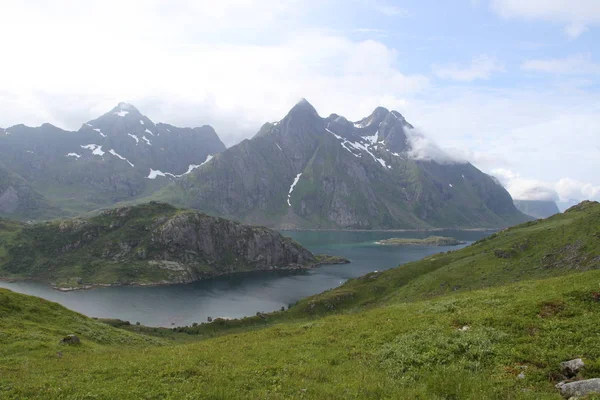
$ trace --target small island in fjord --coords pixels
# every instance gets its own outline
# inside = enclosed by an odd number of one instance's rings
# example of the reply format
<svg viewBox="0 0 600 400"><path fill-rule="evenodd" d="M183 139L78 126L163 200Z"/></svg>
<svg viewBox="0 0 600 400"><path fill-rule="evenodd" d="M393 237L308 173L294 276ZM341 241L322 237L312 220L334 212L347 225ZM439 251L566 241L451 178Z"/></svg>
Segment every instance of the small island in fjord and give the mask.
<svg viewBox="0 0 600 400"><path fill-rule="evenodd" d="M414 245L437 246L454 246L464 244L467 242L460 241L451 237L433 236L428 237L423 239L411 238L394 238L386 239L375 242L376 244L383 245L397 246L402 245Z"/></svg>

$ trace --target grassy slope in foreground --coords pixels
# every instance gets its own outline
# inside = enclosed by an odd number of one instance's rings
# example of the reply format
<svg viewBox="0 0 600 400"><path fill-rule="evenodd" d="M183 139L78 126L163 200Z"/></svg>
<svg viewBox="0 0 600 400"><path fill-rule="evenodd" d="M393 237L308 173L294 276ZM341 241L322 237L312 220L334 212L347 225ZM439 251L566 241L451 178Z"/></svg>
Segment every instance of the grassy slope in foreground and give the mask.
<svg viewBox="0 0 600 400"><path fill-rule="evenodd" d="M371 275L305 301L281 315L280 323L261 329L239 331L193 344L139 347L115 344L90 348L67 348L62 358L56 358L57 342L64 334L79 333L77 325L87 319L58 306L60 313L46 320L43 311L27 313L0 305L0 337L7 349L0 357L0 393L7 398L268 398L315 398L528 399L561 399L553 385L560 379L558 362L581 356L587 364L580 377L600 377L600 343L597 324L600 316L600 271L582 271L597 267L600 205L584 204L566 214L504 231L469 248L436 256L389 271L388 276ZM338 310L345 305L361 310L311 319L309 311L329 310L325 302L344 297L346 302L328 303ZM441 285L451 274L463 289L506 284L505 286L458 293ZM20 349L31 340L39 341L39 349ZM84 344L94 338L94 331L81 333ZM15 295L25 305L32 300L29 296ZM72 321L60 331L60 321ZM470 273L480 267L486 274ZM532 246L520 246L528 239ZM526 378L517 378L522 371Z"/></svg>
<svg viewBox="0 0 600 400"><path fill-rule="evenodd" d="M130 341L131 335L86 319L57 305L38 307L39 299L12 294L19 309L5 306L6 291L0 292L0 335L2 342L0 357L0 397L11 399L35 398L44 399L90 398L99 399L130 398L164 399L195 398L226 399L252 398L261 399L313 398L334 399L363 398L452 399L561 399L553 385L559 380L559 361L583 356L587 366L581 377L600 376L600 343L597 326L600 315L600 304L594 297L600 278L598 270L558 278L522 282L503 287L449 295L437 299L411 303L395 303L361 312L328 316L320 319L294 321L262 329L226 335L190 344L156 345L152 343L140 346L140 341L151 340L140 336L136 342ZM78 333L83 343L80 347L59 346L57 341L67 333ZM525 380L516 376L525 372Z"/></svg>

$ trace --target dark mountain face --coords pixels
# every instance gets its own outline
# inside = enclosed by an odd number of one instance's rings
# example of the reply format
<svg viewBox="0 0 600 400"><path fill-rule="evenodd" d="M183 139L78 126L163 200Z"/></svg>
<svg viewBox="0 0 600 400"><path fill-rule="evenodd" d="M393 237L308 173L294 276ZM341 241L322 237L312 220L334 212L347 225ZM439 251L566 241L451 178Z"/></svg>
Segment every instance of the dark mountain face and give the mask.
<svg viewBox="0 0 600 400"><path fill-rule="evenodd" d="M34 189L21 177L5 168L0 165L0 217L35 218L43 215L54 216L62 215L59 210L51 207L46 199Z"/></svg>
<svg viewBox="0 0 600 400"><path fill-rule="evenodd" d="M514 203L517 208L518 209L525 214L537 219L547 218L553 215L560 213L560 211L557 205L554 201L523 200L514 200Z"/></svg>
<svg viewBox="0 0 600 400"><path fill-rule="evenodd" d="M336 113L322 119L309 103L303 99L279 122L265 124L255 136L223 152L161 193L160 198L215 214L270 226L289 228L362 228L497 227L510 225L527 219L515 207L508 192L491 178L468 163L441 163L411 159L411 135L413 127L398 112L379 107L369 116L357 122L351 122Z"/></svg>
<svg viewBox="0 0 600 400"><path fill-rule="evenodd" d="M174 178L189 172L218 152L226 149L211 126L196 128L179 128L165 124L155 124L131 105L121 102L116 108L98 118L86 123L76 132L65 131L49 124L34 128L21 125L17 125L4 130L0 136L0 162L27 181L31 186L56 204L75 211L85 211L148 194L170 181L161 177Z"/></svg>

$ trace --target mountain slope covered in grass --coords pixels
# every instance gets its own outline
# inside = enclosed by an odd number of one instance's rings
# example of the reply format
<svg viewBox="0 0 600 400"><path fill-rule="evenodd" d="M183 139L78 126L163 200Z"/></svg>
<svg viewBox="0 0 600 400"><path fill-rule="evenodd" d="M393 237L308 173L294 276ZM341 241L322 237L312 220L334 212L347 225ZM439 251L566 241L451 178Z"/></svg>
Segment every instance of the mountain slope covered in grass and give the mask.
<svg viewBox="0 0 600 400"><path fill-rule="evenodd" d="M302 300L299 306L312 312L371 304L391 299L398 301L413 301L458 291L476 289L507 284L527 279L539 279L600 268L600 204L596 202L584 202L562 213L544 220L532 221L501 231L458 251L436 254L400 267L354 279L336 289Z"/></svg>
<svg viewBox="0 0 600 400"><path fill-rule="evenodd" d="M95 345L92 333L82 337L84 345L91 340L90 347L73 348L57 345L58 339L90 321L59 306L47 321L42 312L30 321L29 313L5 305L5 292L0 292L0 338L6 346L0 354L0 393L7 398L140 398L287 399L291 398L356 399L390 398L416 399L562 399L554 384L564 380L559 362L581 357L586 365L573 380L600 377L600 345L597 322L600 318L600 281L599 258L600 204L586 202L561 215L505 230L464 249L437 255L378 274L370 274L323 294L304 300L289 310L238 321L219 321L185 329L129 329L164 336L158 343ZM39 349L21 348L23 331L37 337ZM18 302L35 305L39 301L23 295L9 294ZM111 328L94 325L94 331L116 332ZM199 340L188 344L178 341L186 331L186 340Z"/></svg>

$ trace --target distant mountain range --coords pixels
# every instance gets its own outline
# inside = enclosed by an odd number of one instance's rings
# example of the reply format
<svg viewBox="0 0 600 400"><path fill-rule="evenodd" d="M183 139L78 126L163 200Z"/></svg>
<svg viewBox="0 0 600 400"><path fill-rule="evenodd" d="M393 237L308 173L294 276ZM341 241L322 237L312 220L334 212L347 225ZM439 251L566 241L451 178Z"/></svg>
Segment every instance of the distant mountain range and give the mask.
<svg viewBox="0 0 600 400"><path fill-rule="evenodd" d="M66 131L49 124L35 128L18 125L0 131L0 215L24 219L40 219L79 214L120 203L132 203L159 200L250 223L280 228L321 229L471 228L508 226L529 219L516 209L509 194L497 181L466 162L457 162L447 158L422 156L419 146L419 135L400 113L379 107L368 117L354 123L335 113L323 119L307 100L301 100L281 121L265 124L255 136L227 149L212 127L180 128L166 124L155 124L130 104L121 103L107 113L82 125L77 132Z"/></svg>
<svg viewBox="0 0 600 400"><path fill-rule="evenodd" d="M51 214L46 212L49 204L61 209L63 215L89 211L152 193L167 182L156 182L158 176L182 176L196 168L216 153L223 151L225 147L212 127L180 128L166 124L155 124L130 104L120 103L117 107L96 119L83 124L77 132L66 131L49 124L44 124L36 128L19 125L0 130L0 165L4 166L0 180L0 214L31 218L56 216L56 207Z"/></svg>
<svg viewBox="0 0 600 400"><path fill-rule="evenodd" d="M307 100L301 100L281 121L265 124L254 137L224 151L202 166L156 193L152 198L251 223L283 228L378 229L447 227L452 228L503 227L529 219L516 209L508 192L492 178L468 163L422 159L416 153L414 129L400 113L379 107L369 116L354 123L335 113L323 119Z"/></svg>

